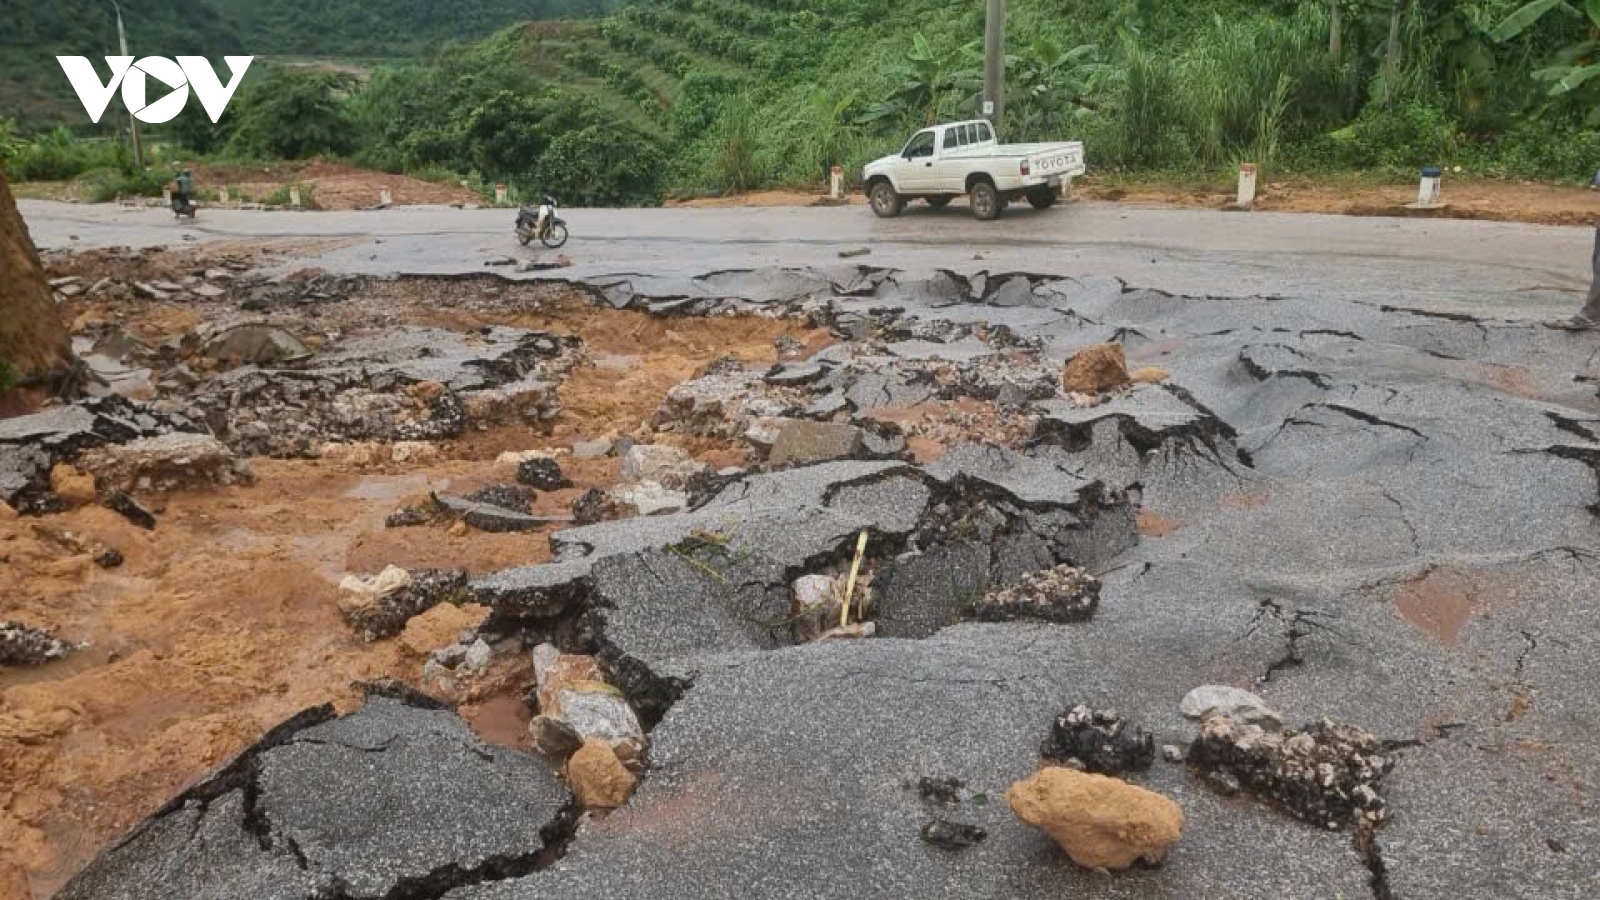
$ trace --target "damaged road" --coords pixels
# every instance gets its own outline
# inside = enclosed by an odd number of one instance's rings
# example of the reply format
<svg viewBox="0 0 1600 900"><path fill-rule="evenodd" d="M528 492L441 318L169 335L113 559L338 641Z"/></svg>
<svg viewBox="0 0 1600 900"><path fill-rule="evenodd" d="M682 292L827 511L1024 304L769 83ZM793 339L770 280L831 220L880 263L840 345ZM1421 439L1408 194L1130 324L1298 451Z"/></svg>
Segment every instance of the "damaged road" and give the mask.
<svg viewBox="0 0 1600 900"><path fill-rule="evenodd" d="M1588 897L1600 838L1587 796L1600 772L1594 675L1597 579L1595 389L1574 379L1595 353L1588 340L1515 321L1423 315L1345 300L1179 296L1102 279L837 267L720 273L693 279L576 277L595 304L678 323L731 316L800 317L831 340L775 344L775 361L717 361L688 373L610 447L638 484L683 492L685 508L548 531L549 558L475 574L464 590L483 608L496 659L516 661L541 644L594 657L649 731L648 763L633 799L604 817L591 812L557 837L528 833L560 818L559 789L526 802L519 827L494 834L518 846L470 843L501 806L453 818L385 881L362 874L362 861L237 839L209 888L223 896L265 884L289 897L314 897L307 872L340 879L345 896L499 900L608 893L642 896L1307 897ZM1034 773L1051 727L1078 705L1143 729L1125 778L1179 803L1184 834L1161 866L1106 877L1078 867L998 802L1009 785ZM1250 689L1293 722L1333 723L1282 735L1286 755L1311 747L1310 779L1351 747L1370 767L1338 785L1343 801L1251 773L1263 764L1204 742L1179 705L1201 684ZM159 892L162 866L188 846L167 810L79 875L64 896L115 897L111 881ZM1078 352L1114 340L1141 378L1092 394L1059 390L1059 372ZM684 469L646 465L631 451L669 441L731 455ZM983 831L954 850L923 840L931 817ZM350 832L355 846L410 840L408 812L389 835L369 822ZM496 789L498 776L476 764L450 776L462 795ZM955 804L932 806L915 787L930 778L962 782ZM1206 770L1223 769L1267 802L1232 798ZM468 393L500 386L459 385L433 371L414 380ZM797 622L838 600L840 635L826 622ZM329 768L351 778L371 761L350 753ZM323 804L337 810L356 801L335 785ZM323 761L284 768L289 779L313 777ZM559 785L546 769L528 783ZM550 846L562 853L522 867Z"/></svg>

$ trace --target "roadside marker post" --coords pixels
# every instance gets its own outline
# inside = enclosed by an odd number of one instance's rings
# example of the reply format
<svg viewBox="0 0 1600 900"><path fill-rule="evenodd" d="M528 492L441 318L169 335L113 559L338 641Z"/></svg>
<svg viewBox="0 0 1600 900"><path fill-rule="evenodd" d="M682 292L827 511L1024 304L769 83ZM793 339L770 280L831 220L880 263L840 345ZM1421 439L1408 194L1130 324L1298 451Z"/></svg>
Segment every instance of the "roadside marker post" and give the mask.
<svg viewBox="0 0 1600 900"><path fill-rule="evenodd" d="M1257 166L1252 163L1242 163L1240 167L1237 195L1235 205L1241 209L1250 209L1253 205L1257 191Z"/></svg>
<svg viewBox="0 0 1600 900"><path fill-rule="evenodd" d="M289 198L291 209L302 209L302 199L298 186L291 185L289 189Z"/></svg>
<svg viewBox="0 0 1600 900"><path fill-rule="evenodd" d="M382 188L380 191L380 206L387 207L392 205L392 194L390 189L386 188Z"/></svg>
<svg viewBox="0 0 1600 900"><path fill-rule="evenodd" d="M224 186L218 189L218 196L219 202L225 204L229 202L230 194L228 187Z"/></svg>
<svg viewBox="0 0 1600 900"><path fill-rule="evenodd" d="M1441 199L1442 193L1441 185L1442 175L1442 167L1435 165L1424 167L1421 171L1418 198L1414 204L1409 204L1407 208L1422 210L1438 209L1445 206Z"/></svg>
<svg viewBox="0 0 1600 900"><path fill-rule="evenodd" d="M838 200L843 198L843 169L839 166L832 166L830 174L830 198Z"/></svg>
<svg viewBox="0 0 1600 900"><path fill-rule="evenodd" d="M172 193L170 188L163 188L163 204L168 207L170 207L172 202Z"/></svg>
<svg viewBox="0 0 1600 900"><path fill-rule="evenodd" d="M495 184L495 201L497 205L505 205L507 202L507 188L505 184L501 183Z"/></svg>

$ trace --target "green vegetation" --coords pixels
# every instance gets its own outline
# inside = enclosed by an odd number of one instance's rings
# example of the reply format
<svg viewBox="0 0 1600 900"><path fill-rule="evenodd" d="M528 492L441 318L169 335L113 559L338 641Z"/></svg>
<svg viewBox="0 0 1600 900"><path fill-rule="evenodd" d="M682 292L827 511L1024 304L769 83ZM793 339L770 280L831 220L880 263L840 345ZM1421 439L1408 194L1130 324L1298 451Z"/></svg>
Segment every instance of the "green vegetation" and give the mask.
<svg viewBox="0 0 1600 900"><path fill-rule="evenodd" d="M220 124L187 113L163 135L199 153L234 158L336 156L374 167L481 185L509 181L526 195L545 189L572 203L649 204L665 196L819 182L833 164L851 170L898 147L910 131L932 120L976 115L980 88L983 0L636 0L602 21L533 22L504 29L477 43L446 46L425 59L380 65L365 82L339 74L259 65ZM1587 181L1600 162L1600 0L1043 0L1012 6L1004 139L1083 138L1096 170L1186 179L1220 176L1247 160L1281 175L1347 172L1410 179L1421 164L1446 164L1480 176ZM376 51L376 45L333 40L364 22L340 0L313 7L308 0L209 0L225 19L250 5L258 21L326 22L325 44L290 47L298 51ZM9 170L32 178L77 167L71 143L46 133L17 155ZM376 3L424 31L432 20L418 2ZM489 23L512 0L483 0L463 22ZM551 0L539 9L594 10L600 2Z"/></svg>

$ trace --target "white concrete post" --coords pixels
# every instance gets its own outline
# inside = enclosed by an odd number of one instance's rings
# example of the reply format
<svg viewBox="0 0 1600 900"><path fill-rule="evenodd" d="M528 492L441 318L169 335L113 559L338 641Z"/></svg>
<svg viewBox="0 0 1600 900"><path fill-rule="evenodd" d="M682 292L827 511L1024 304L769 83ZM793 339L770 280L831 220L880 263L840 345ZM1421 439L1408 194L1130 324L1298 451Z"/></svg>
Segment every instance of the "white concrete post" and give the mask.
<svg viewBox="0 0 1600 900"><path fill-rule="evenodd" d="M382 188L380 191L380 204L386 207L392 205L392 194L390 189L386 188Z"/></svg>
<svg viewBox="0 0 1600 900"><path fill-rule="evenodd" d="M1441 183L1442 169L1437 166L1429 166L1422 169L1417 204L1418 208L1432 208L1441 205Z"/></svg>
<svg viewBox="0 0 1600 900"><path fill-rule="evenodd" d="M229 188L225 186L221 186L218 191L218 196L219 202L225 204L229 202L230 195Z"/></svg>
<svg viewBox="0 0 1600 900"><path fill-rule="evenodd" d="M830 176L830 198L837 200L844 198L843 190L844 180L842 167L838 166L832 166Z"/></svg>
<svg viewBox="0 0 1600 900"><path fill-rule="evenodd" d="M289 192L290 207L294 209L302 209L302 200L300 191L297 185L290 185Z"/></svg>
<svg viewBox="0 0 1600 900"><path fill-rule="evenodd" d="M170 188L163 188L163 203L170 208L172 200L172 193Z"/></svg>
<svg viewBox="0 0 1600 900"><path fill-rule="evenodd" d="M502 183L495 184L495 203L498 205L505 205L507 201L507 186Z"/></svg>
<svg viewBox="0 0 1600 900"><path fill-rule="evenodd" d="M1238 207L1247 209L1251 207L1256 197L1257 189L1257 166L1252 163L1242 163L1240 168L1236 203Z"/></svg>

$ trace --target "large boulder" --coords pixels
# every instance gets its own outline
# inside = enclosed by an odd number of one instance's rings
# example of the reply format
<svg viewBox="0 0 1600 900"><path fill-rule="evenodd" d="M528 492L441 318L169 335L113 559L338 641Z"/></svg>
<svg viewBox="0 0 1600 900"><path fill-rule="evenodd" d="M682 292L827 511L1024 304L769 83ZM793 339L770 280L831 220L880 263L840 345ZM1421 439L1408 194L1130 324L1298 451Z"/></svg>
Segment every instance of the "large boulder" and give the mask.
<svg viewBox="0 0 1600 900"><path fill-rule="evenodd" d="M1085 868L1112 870L1125 869L1137 862L1160 863L1180 837L1185 816L1175 802L1162 795L1108 776L1085 773L1066 768L1046 768L1027 780L1015 783L1006 792L1006 800L1019 819L1044 831L1057 841L1074 861Z"/></svg>

